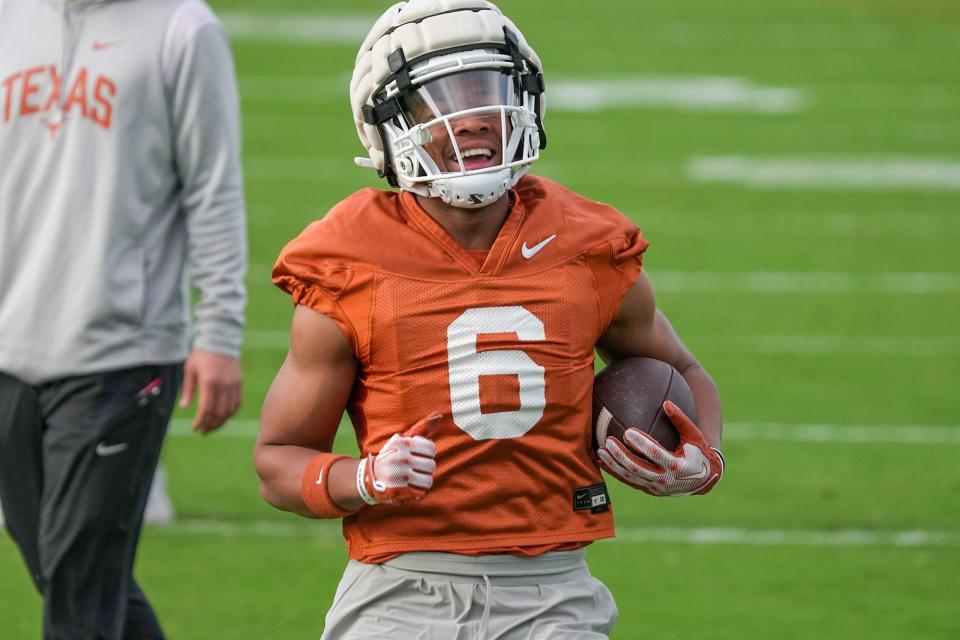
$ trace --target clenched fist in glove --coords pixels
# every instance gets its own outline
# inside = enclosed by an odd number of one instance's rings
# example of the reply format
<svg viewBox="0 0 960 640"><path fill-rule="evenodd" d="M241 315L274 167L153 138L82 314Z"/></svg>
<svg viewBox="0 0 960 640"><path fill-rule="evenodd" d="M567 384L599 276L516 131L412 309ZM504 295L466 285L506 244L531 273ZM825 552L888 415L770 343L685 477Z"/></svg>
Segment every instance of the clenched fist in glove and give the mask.
<svg viewBox="0 0 960 640"><path fill-rule="evenodd" d="M436 445L429 437L442 415L435 414L422 419L402 434L393 434L378 454L372 454L361 460L357 470L357 488L361 498L369 505L384 504L400 505L420 500L432 486L435 469Z"/></svg>
<svg viewBox="0 0 960 640"><path fill-rule="evenodd" d="M637 429L627 429L624 434L626 444L650 460L639 458L616 438L609 437L597 452L602 468L622 481L649 494L660 496L675 496L707 493L722 478L724 463L719 450L708 445L702 433L686 415L672 402L668 401L663 404L665 412L679 432L680 442L675 451L669 451L647 434Z"/></svg>

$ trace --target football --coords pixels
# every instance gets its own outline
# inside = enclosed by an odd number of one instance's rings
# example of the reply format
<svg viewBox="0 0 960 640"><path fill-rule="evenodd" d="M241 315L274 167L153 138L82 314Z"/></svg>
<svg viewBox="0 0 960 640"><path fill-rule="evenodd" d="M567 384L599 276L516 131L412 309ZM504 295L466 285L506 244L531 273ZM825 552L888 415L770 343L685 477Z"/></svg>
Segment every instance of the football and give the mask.
<svg viewBox="0 0 960 640"><path fill-rule="evenodd" d="M696 422L695 404L691 391L681 374L668 363L651 358L636 357L616 360L596 375L593 390L593 431L595 448L610 435L624 442L623 433L628 428L636 428L650 435L668 450L675 450L679 442L679 434L663 410L664 401L669 400L678 406L692 421Z"/></svg>

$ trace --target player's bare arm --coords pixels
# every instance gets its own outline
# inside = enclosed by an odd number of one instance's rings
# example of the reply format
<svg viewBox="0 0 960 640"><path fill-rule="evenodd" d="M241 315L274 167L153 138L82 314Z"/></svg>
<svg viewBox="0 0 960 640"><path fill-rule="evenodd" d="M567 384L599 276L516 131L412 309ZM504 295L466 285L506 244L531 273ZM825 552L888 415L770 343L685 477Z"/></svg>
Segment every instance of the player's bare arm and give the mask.
<svg viewBox="0 0 960 640"><path fill-rule="evenodd" d="M653 495L685 495L706 493L718 482L723 473L723 460L719 450L721 437L722 417L719 395L716 384L681 341L665 315L656 308L654 291L645 273L641 272L638 279L625 296L617 317L597 346L606 361L633 356L651 357L669 363L683 375L693 393L700 425L695 424L674 403L666 402L663 408L681 436L677 450L669 451L648 435L637 429L628 429L624 435L625 443L609 437L597 452L604 469L622 481Z"/></svg>
<svg viewBox="0 0 960 640"><path fill-rule="evenodd" d="M255 462L264 499L275 507L309 517L335 517L353 512L366 505L401 504L418 500L432 487L436 449L429 437L441 416L433 413L408 428L398 424L398 431L377 453L360 460L345 456L331 457L333 441L356 377L358 366L346 339L332 319L307 307L298 306L294 314L290 351L266 398L261 417L261 428L255 452Z"/></svg>
<svg viewBox="0 0 960 640"><path fill-rule="evenodd" d="M716 384L710 376L680 339L667 318L656 306L653 287L645 272L641 272L640 276L625 296L616 319L598 343L598 350L602 358L607 362L626 357L650 357L669 363L682 374L690 388L695 400L698 419L698 426L711 446L720 448L722 423L721 402Z"/></svg>
<svg viewBox="0 0 960 640"><path fill-rule="evenodd" d="M332 319L304 306L297 306L293 317L290 350L266 397L261 416L260 431L255 450L255 466L260 478L261 494L272 506L308 517L316 517L305 503L301 491L301 480L308 464L319 452L332 452L332 444L357 373L357 364L345 337ZM342 459L329 470L328 487L331 499L344 510L354 510L364 505L354 483L359 460Z"/></svg>

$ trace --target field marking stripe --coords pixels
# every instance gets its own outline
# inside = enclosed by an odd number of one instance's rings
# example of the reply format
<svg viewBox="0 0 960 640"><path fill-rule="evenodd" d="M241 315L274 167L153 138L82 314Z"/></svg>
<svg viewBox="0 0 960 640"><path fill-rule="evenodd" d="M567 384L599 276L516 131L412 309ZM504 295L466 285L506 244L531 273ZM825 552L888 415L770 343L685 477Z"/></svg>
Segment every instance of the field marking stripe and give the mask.
<svg viewBox="0 0 960 640"><path fill-rule="evenodd" d="M953 158L930 158L905 156L848 158L785 156L730 156L698 156L691 159L687 167L687 176L696 181L740 184L754 188L847 188L868 190L921 189L960 190L960 161Z"/></svg>
<svg viewBox="0 0 960 640"><path fill-rule="evenodd" d="M896 26L880 22L843 23L762 21L745 28L743 24L718 21L651 22L634 31L638 42L658 47L687 48L693 46L701 49L706 45L743 47L744 43L755 44L765 51L771 48L786 50L899 51L903 33ZM320 11L282 12L251 10L223 10L218 12L231 38L246 40L264 40L284 42L323 43L342 43L354 45L363 40L376 18L373 14L333 14ZM928 44L949 49L960 47L960 31L948 24L935 26L925 25L923 36Z"/></svg>
<svg viewBox="0 0 960 640"><path fill-rule="evenodd" d="M696 292L713 291L783 294L849 294L862 293L923 295L960 293L960 274L949 272L889 272L883 273L759 271L736 272L694 271L666 271L650 270L650 276L656 288L662 291Z"/></svg>
<svg viewBox="0 0 960 640"><path fill-rule="evenodd" d="M944 295L960 293L960 273L947 271L863 273L840 271L686 271L649 269L649 274L657 291L676 292L728 292L770 294L844 294ZM252 283L273 287L269 277L273 266L254 262L248 269L248 281Z"/></svg>
<svg viewBox="0 0 960 640"><path fill-rule="evenodd" d="M758 546L813 546L817 547L882 546L913 547L960 547L960 532L920 530L886 531L856 529L840 530L771 530L728 528L619 528L616 540L631 542L653 542L704 545L712 544Z"/></svg>
<svg viewBox="0 0 960 640"><path fill-rule="evenodd" d="M331 44L357 46L364 39L377 16L313 13L282 13L233 10L235 11L219 11L218 15L231 39L251 41L278 42L304 44Z"/></svg>
<svg viewBox="0 0 960 640"><path fill-rule="evenodd" d="M725 426L724 437L728 439L752 441L759 440L786 442L872 444L909 444L960 445L960 426L915 425L887 426L821 424L797 424L736 422Z"/></svg>
<svg viewBox="0 0 960 640"><path fill-rule="evenodd" d="M596 79L589 79L558 75L551 78L551 110L587 113L611 109L662 107L690 111L729 111L768 114L800 112L810 100L806 92L798 88L758 85L746 77L685 75L677 76L625 75ZM324 76L319 78L295 76L264 76L244 75L239 77L242 99L268 103L317 103L348 98L349 76Z"/></svg>
<svg viewBox="0 0 960 640"><path fill-rule="evenodd" d="M816 356L834 354L890 355L906 357L941 357L960 354L960 337L944 336L852 336L830 335L761 335L739 336L700 336L690 335L685 337L685 341L700 348L718 352L746 353L764 355L776 355L780 354ZM248 330L245 335L244 346L245 351L286 351L289 347L289 330Z"/></svg>
<svg viewBox="0 0 960 640"><path fill-rule="evenodd" d="M700 348L729 353L749 353L763 355L789 355L810 356L836 354L851 354L911 357L941 357L960 354L960 337L913 336L893 337L806 335L759 335L755 336L718 336L706 337L690 336L686 340Z"/></svg>
<svg viewBox="0 0 960 640"><path fill-rule="evenodd" d="M724 425L724 439L739 441L758 441L851 444L912 444L935 445L960 445L960 425L904 425L888 426L866 425L762 423L758 422L732 422ZM250 419L233 419L213 436L215 437L255 438L258 432L259 421ZM188 419L174 419L170 428L170 435L177 437L191 436L200 437L193 433ZM338 438L353 439L353 433L347 428L338 431Z"/></svg>
<svg viewBox="0 0 960 640"><path fill-rule="evenodd" d="M608 109L620 109L634 107L668 107L684 110L721 110L760 113L792 113L800 111L810 101L805 92L796 88L755 85L749 78L718 76L651 76L639 75L596 79L592 80L557 77L551 79L550 96L550 108L580 112L593 112Z"/></svg>
<svg viewBox="0 0 960 640"><path fill-rule="evenodd" d="M637 543L651 542L702 545L850 547L855 546L935 547L960 547L960 531L910 530L888 531L861 529L829 530L795 530L773 529L644 527L619 527L614 541ZM168 525L146 525L151 532L178 535L209 535L225 537L254 536L281 538L317 538L331 543L342 544L339 522L260 521L234 521L211 519L182 519Z"/></svg>

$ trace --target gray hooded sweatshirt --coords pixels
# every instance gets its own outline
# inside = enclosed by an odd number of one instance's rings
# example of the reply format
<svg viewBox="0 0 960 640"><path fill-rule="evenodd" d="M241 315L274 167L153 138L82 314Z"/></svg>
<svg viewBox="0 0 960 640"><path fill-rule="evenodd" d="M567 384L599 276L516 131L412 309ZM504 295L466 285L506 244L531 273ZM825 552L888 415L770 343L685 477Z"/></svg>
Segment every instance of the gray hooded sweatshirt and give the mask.
<svg viewBox="0 0 960 640"><path fill-rule="evenodd" d="M240 158L239 110L232 59L222 27L203 0L0 0L0 370L30 383L131 366L183 361L190 346L229 356L239 356L245 303L246 229ZM189 281L197 291L191 333Z"/></svg>

